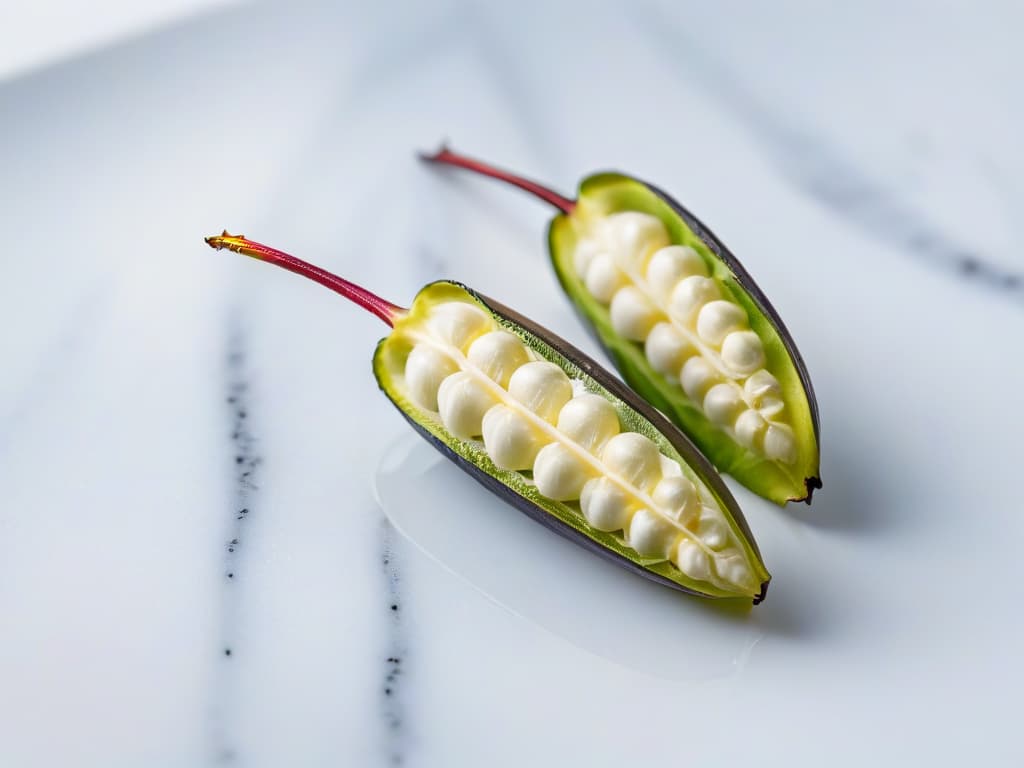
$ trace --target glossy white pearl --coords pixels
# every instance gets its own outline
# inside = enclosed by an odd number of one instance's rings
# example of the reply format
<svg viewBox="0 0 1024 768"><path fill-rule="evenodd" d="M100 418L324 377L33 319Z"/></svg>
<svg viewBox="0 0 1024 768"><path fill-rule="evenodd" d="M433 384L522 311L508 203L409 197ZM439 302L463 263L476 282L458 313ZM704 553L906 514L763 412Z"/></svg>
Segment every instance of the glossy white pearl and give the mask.
<svg viewBox="0 0 1024 768"><path fill-rule="evenodd" d="M575 453L565 446L558 443L552 443L541 449L535 460L533 470L533 478L538 491L545 497L558 501L567 501L579 498L584 485L589 478L589 468Z"/></svg>
<svg viewBox="0 0 1024 768"><path fill-rule="evenodd" d="M668 233L659 218L634 210L612 214L606 218L604 228L605 243L620 268L630 274L641 275L648 259L654 251L669 244Z"/></svg>
<svg viewBox="0 0 1024 768"><path fill-rule="evenodd" d="M501 469L512 470L531 469L538 453L543 446L545 440L524 417L506 405L498 404L488 410L482 419L482 434L486 451L496 466Z"/></svg>
<svg viewBox="0 0 1024 768"><path fill-rule="evenodd" d="M755 586L753 583L753 575L747 566L737 557L723 565L720 569L720 575L726 580L733 584L749 589Z"/></svg>
<svg viewBox="0 0 1024 768"><path fill-rule="evenodd" d="M410 397L418 405L430 411L438 411L437 397L438 389L442 381L457 370L457 365L444 353L427 344L417 344L409 353L405 366L405 379Z"/></svg>
<svg viewBox="0 0 1024 768"><path fill-rule="evenodd" d="M481 382L468 372L460 371L450 375L443 380L437 392L438 407L442 422L449 431L457 437L465 439L473 438L482 434L482 420L484 415L495 403L493 396Z"/></svg>
<svg viewBox="0 0 1024 768"><path fill-rule="evenodd" d="M791 464L795 462L797 454L795 437L790 427L784 424L770 422L763 438L763 450L767 458L787 464Z"/></svg>
<svg viewBox="0 0 1024 768"><path fill-rule="evenodd" d="M660 516L648 509L643 508L636 511L631 518L628 526L627 539L629 546L645 557L665 557L674 539L677 530Z"/></svg>
<svg viewBox="0 0 1024 768"><path fill-rule="evenodd" d="M509 394L539 416L551 423L555 423L561 408L573 397L572 385L568 377L560 367L548 361L536 361L526 363L515 370L510 378L508 388Z"/></svg>
<svg viewBox="0 0 1024 768"><path fill-rule="evenodd" d="M695 356L685 361L680 373L680 383L687 396L697 404L702 404L704 396L711 386L721 378L719 374L703 357Z"/></svg>
<svg viewBox="0 0 1024 768"><path fill-rule="evenodd" d="M730 332L744 328L746 324L746 315L743 309L737 305L725 300L716 300L708 303L701 308L698 315L696 329L701 339L710 345L717 347Z"/></svg>
<svg viewBox="0 0 1024 768"><path fill-rule="evenodd" d="M636 432L625 432L612 437L601 450L601 460L609 471L617 475L642 491L650 490L660 477L661 473L660 453L657 446L648 438Z"/></svg>
<svg viewBox="0 0 1024 768"><path fill-rule="evenodd" d="M620 427L617 413L611 403L601 396L590 393L583 393L571 399L559 412L557 423L558 431L587 450L596 453L611 438L619 433Z"/></svg>
<svg viewBox="0 0 1024 768"><path fill-rule="evenodd" d="M702 542L707 546L713 550L720 550L725 547L729 540L729 531L727 525L715 514L708 514L701 517L697 532Z"/></svg>
<svg viewBox="0 0 1024 768"><path fill-rule="evenodd" d="M494 329L495 321L479 307L464 302L450 301L436 306L432 311L427 321L427 326L436 338L464 351L469 342L486 332Z"/></svg>
<svg viewBox="0 0 1024 768"><path fill-rule="evenodd" d="M726 382L713 385L705 395L703 401L703 410L705 414L713 423L724 426L733 424L741 409L745 407L740 388L731 382Z"/></svg>
<svg viewBox="0 0 1024 768"><path fill-rule="evenodd" d="M588 523L598 530L607 532L621 530L627 522L630 508L629 499L622 489L608 478L601 477L588 480L582 488L580 499L581 510Z"/></svg>
<svg viewBox="0 0 1024 768"><path fill-rule="evenodd" d="M646 280L651 293L663 306L667 304L674 288L683 279L692 275L707 276L707 268L699 254L689 246L671 245L656 251L651 257L646 269Z"/></svg>
<svg viewBox="0 0 1024 768"><path fill-rule="evenodd" d="M750 403L761 412L764 417L769 418L780 412L784 407L782 396L781 386L777 379L765 369L754 372L744 383L744 391Z"/></svg>
<svg viewBox="0 0 1024 768"><path fill-rule="evenodd" d="M724 363L733 371L740 374L750 374L756 371L764 365L765 357L763 346L759 338L755 332L749 330L732 332L727 335L722 343L721 355Z"/></svg>
<svg viewBox="0 0 1024 768"><path fill-rule="evenodd" d="M645 355L652 368L662 374L671 378L677 377L685 360L698 353L696 347L676 328L669 322L659 322L652 328L645 341Z"/></svg>
<svg viewBox="0 0 1024 768"><path fill-rule="evenodd" d="M625 276L608 253L602 252L595 255L588 266L584 283L589 293L599 302L603 304L608 304L618 290L626 284L627 280Z"/></svg>
<svg viewBox="0 0 1024 768"><path fill-rule="evenodd" d="M644 341L654 325L661 316L659 311L643 292L634 286L625 286L616 293L611 301L610 310L611 323L616 333L624 338L635 341Z"/></svg>
<svg viewBox="0 0 1024 768"><path fill-rule="evenodd" d="M594 258L602 249L599 243L592 239L588 238L583 238L578 241L574 254L574 268L577 276L584 277L586 274L590 264Z"/></svg>
<svg viewBox="0 0 1024 768"><path fill-rule="evenodd" d="M737 441L740 445L750 449L756 449L760 438L767 425L765 419L756 410L746 409L738 416L734 428Z"/></svg>
<svg viewBox="0 0 1024 768"><path fill-rule="evenodd" d="M705 551L693 541L685 537L680 540L676 549L674 561L679 569L687 576L694 580L703 581L709 579L711 572L709 559Z"/></svg>
<svg viewBox="0 0 1024 768"><path fill-rule="evenodd" d="M468 350L467 357L471 363L503 388L507 387L510 377L515 370L529 361L529 355L523 342L515 335L507 331L497 330L485 334L473 341Z"/></svg>
<svg viewBox="0 0 1024 768"><path fill-rule="evenodd" d="M681 523L688 524L695 514L699 512L701 507L696 488L690 480L684 477L675 476L671 477L663 477L656 485L652 494L652 499L659 508Z"/></svg>
<svg viewBox="0 0 1024 768"><path fill-rule="evenodd" d="M701 308L707 303L718 299L722 293L714 279L698 275L694 275L685 278L678 283L672 291L669 302L670 310L673 316L681 322L689 324Z"/></svg>

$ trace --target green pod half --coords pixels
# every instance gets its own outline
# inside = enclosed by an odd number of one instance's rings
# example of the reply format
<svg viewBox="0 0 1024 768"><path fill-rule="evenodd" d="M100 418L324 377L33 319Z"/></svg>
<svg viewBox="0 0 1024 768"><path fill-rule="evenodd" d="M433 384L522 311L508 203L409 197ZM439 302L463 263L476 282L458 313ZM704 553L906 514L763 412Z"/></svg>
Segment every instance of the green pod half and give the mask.
<svg viewBox="0 0 1024 768"><path fill-rule="evenodd" d="M628 384L683 429L718 469L728 473L756 493L781 505L789 501L810 501L814 489L822 487L819 477L819 421L816 401L805 364L781 318L744 268L718 238L684 207L656 187L620 173L607 172L593 175L581 181L577 205L571 213L558 215L549 223L548 240L551 260L559 281L579 314ZM789 465L769 460L737 443L730 435L713 423L685 393L679 383L656 372L645 356L642 344L622 338L612 327L609 309L594 299L574 270L573 259L577 241L593 219L624 211L635 211L656 216L668 230L672 244L690 246L703 258L712 276L731 300L746 310L750 324L764 345L767 370L779 380L798 451L796 461Z"/></svg>
<svg viewBox="0 0 1024 768"><path fill-rule="evenodd" d="M814 490L820 488L818 411L808 372L793 340L772 305L733 254L692 213L655 186L621 173L599 173L582 180L577 201L571 200L542 185L445 148L423 157L426 161L468 169L521 188L562 211L551 221L548 237L550 255L558 279L585 324L615 364L627 383L687 433L714 465L760 495L782 505L789 501L810 501ZM640 258L623 272L621 263L608 267L609 259L624 257L620 241L602 253L612 216L629 212L656 217L665 230L656 236L661 244L693 248L714 286L702 286L702 295L683 296L684 307L703 308L703 304L721 298L745 312L744 324L725 329L742 331L730 345L730 360L726 361L726 339L704 339L697 315L678 316L673 285L639 275L655 251L626 254L626 259ZM683 361L695 353L708 365L705 373L691 368L691 398L681 385L687 369L660 372L650 362L644 348L650 328L638 320L661 317L660 350L678 349ZM631 286L634 292L620 304L622 333L616 331L612 310L622 286ZM709 411L717 416L718 424L704 413L709 406L703 382L728 384L716 392ZM594 277L586 271L599 261L598 254L605 258ZM672 299L661 298L652 304L653 296L671 291ZM586 239L585 248L577 254L577 244ZM683 277L700 273L683 271ZM591 288L603 297L599 302Z"/></svg>
<svg viewBox="0 0 1024 768"><path fill-rule="evenodd" d="M374 373L381 389L418 433L476 480L538 522L594 552L658 583L692 594L714 598L747 598L756 604L763 599L770 578L745 519L726 485L700 451L669 421L590 358L560 338L496 302L456 282L442 281L430 284L420 291L408 313L396 322L392 333L379 342L373 360ZM581 513L578 502L558 502L539 494L528 472L503 470L494 465L481 440L459 438L447 430L438 413L416 404L405 382L406 361L415 344L414 335L422 329L433 307L448 302L467 302L484 310L501 328L517 336L537 358L554 363L588 392L601 396L613 405L623 429L644 435L657 445L662 455L679 464L684 476L711 494L738 544L758 586L743 594L690 578L666 557L643 557L628 545L621 531L609 533L592 528Z"/></svg>

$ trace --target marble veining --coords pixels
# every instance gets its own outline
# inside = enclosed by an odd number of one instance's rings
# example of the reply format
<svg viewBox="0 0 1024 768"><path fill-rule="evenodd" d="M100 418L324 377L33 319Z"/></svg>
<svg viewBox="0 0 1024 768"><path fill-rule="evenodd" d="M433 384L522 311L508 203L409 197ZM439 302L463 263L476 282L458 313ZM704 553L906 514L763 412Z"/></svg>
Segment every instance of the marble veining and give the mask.
<svg viewBox="0 0 1024 768"><path fill-rule="evenodd" d="M387 624L382 679L380 684L381 704L385 736L385 748L388 764L397 766L403 764L406 754L407 712L403 704L404 674L408 668L409 650L403 612L405 608L394 528L385 518L380 521L381 565L385 583L385 597Z"/></svg>
<svg viewBox="0 0 1024 768"><path fill-rule="evenodd" d="M900 191L872 177L870 169L853 163L821 133L810 130L752 91L737 72L717 56L684 25L652 5L645 12L628 16L663 55L680 63L677 72L701 85L709 101L728 112L764 146L767 154L793 186L873 238L890 244L900 251L1011 298L1016 302L1024 302L1024 275L1004 267L981 250L952 238L939 224L922 213Z"/></svg>
<svg viewBox="0 0 1024 768"><path fill-rule="evenodd" d="M67 314L66 323L54 337L45 340L35 362L21 383L5 382L4 385L14 384L16 388L11 390L0 408L0 459L9 451L20 430L25 429L31 416L39 406L56 395L67 382L62 380L61 373L71 364L87 355L91 340L99 325L111 293L110 284L97 284L84 289L81 296Z"/></svg>
<svg viewBox="0 0 1024 768"><path fill-rule="evenodd" d="M1024 624L1011 604L1023 528L1019 511L1021 336L1020 134L1018 8L967 3L818 5L786 0L760 7L728 1L617 6L601 3L335 5L307 2L230 7L1 83L0 227L5 239L0 321L0 765L7 766L477 766L661 764L858 767L871 763L1019 765L1024 757L1015 733ZM368 364L379 323L298 279L205 247L201 237L226 227L295 252L403 304L430 278L459 278L595 353L545 263L542 206L494 183L425 169L414 156L441 140L569 191L577 177L603 166L638 174L681 198L738 252L783 316L809 363L822 411L824 491L809 509L779 510L732 485L774 577L769 598L752 613L734 613L658 589L590 556L488 496L417 438L376 388ZM879 119L878 91L897 96L899 131ZM945 214L970 210L977 233Z"/></svg>
<svg viewBox="0 0 1024 768"><path fill-rule="evenodd" d="M224 400L228 414L228 454L233 482L232 499L228 505L226 524L227 538L223 545L223 570L220 649L222 672L214 677L211 700L214 746L214 754L219 760L236 764L241 752L231 713L237 694L237 673L230 665L240 652L245 653L244 639L238 636L237 619L239 604L239 590L244 588L246 569L245 547L250 517L257 511L258 471L263 461L252 423L252 409L249 396L252 384L245 333L239 312L235 311L230 318L226 335L224 362L226 389Z"/></svg>

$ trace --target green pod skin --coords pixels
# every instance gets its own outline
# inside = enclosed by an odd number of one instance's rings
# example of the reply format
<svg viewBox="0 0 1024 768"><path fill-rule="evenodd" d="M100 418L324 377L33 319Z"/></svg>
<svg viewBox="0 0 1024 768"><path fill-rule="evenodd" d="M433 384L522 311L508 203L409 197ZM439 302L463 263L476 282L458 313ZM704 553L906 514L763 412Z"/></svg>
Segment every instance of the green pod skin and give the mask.
<svg viewBox="0 0 1024 768"><path fill-rule="evenodd" d="M575 202L531 181L443 149L425 160L464 168L519 186L560 210L548 225L548 248L556 276L584 325L600 344L629 386L681 427L718 469L728 474L759 495L783 506L787 501L810 501L814 490L821 487L819 467L819 416L811 381L802 357L777 312L738 260L718 238L689 211L657 187L621 173L599 173L583 179ZM691 248L704 264L705 274L716 283L721 298L741 307L762 348L764 369L776 378L784 414L763 420L755 444L741 445L732 426L713 422L704 412L701 403L688 396L678 377L656 370L646 355L644 342L625 337L615 330L609 303L597 300L578 270L577 247L610 217L627 211L654 217L663 225L670 245ZM764 452L764 440L773 418L784 419L779 426L790 434L791 460L770 459Z"/></svg>
<svg viewBox="0 0 1024 768"><path fill-rule="evenodd" d="M489 490L546 527L633 572L671 588L702 597L760 602L764 597L770 578L743 515L720 477L692 443L668 421L605 370L563 340L498 303L458 283L443 280L423 287L407 311L354 285L274 249L226 233L207 240L213 248L225 248L261 259L314 279L362 305L393 327L392 332L378 343L372 362L377 384L413 428L433 446ZM642 555L630 546L623 531L598 530L588 523L577 501L557 501L540 494L532 472L499 468L486 449L482 438L458 437L448 429L436 406L426 407L408 379L410 353L419 344L440 348L432 330L438 306L469 304L493 331L507 332L518 339L534 363L553 363L572 381L576 394L597 395L612 405L623 432L638 433L656 444L663 468L666 460L697 488L706 509L715 509L715 519L726 523L728 544L705 579L688 577L667 555ZM733 583L720 574L730 564L742 563L744 578ZM691 535L689 529L682 529L681 542ZM452 359L467 360L456 351ZM697 531L698 523L686 523Z"/></svg>

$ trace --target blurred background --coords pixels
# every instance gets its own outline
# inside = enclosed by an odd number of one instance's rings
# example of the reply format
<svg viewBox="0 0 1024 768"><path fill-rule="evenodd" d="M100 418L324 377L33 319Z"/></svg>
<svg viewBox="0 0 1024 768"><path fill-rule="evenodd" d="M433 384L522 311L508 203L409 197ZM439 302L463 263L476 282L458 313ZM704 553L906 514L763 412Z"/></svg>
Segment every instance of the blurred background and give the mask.
<svg viewBox="0 0 1024 768"><path fill-rule="evenodd" d="M1020 764L1024 754L1015 734L1024 626L1012 603L1019 557L1024 307L1021 5L1013 2L525 3L74 3L49 1L0 7L0 233L0 766L505 766L669 761L704 766L759 765ZM544 207L495 183L421 166L414 154L443 142L571 192L584 174L614 167L658 184L698 214L740 257L783 316L809 365L822 413L823 489L810 508L779 510L731 482L774 576L771 594L750 616L726 614L606 567L486 496L434 459L375 388L368 361L384 327L316 286L204 245L201 237L228 229L286 249L405 304L427 280L453 276L513 306L596 355L546 265Z"/></svg>

